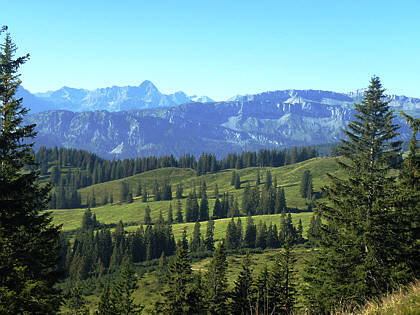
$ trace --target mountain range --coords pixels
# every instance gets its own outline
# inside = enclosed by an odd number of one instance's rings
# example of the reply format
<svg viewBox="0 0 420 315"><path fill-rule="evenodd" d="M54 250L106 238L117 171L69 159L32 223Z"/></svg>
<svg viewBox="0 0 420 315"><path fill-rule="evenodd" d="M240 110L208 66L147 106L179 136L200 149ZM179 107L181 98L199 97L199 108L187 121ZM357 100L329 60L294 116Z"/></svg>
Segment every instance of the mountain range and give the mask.
<svg viewBox="0 0 420 315"><path fill-rule="evenodd" d="M78 112L100 110L115 111L144 109L149 108L174 106L189 102L213 102L212 99L206 96L187 96L184 92L180 91L172 94L162 94L152 82L146 80L138 86L114 86L92 90L63 87L58 90L32 94L23 88L18 91L19 96L24 97L25 103L28 103L32 113L42 112L48 110L68 110Z"/></svg>
<svg viewBox="0 0 420 315"><path fill-rule="evenodd" d="M38 104L34 101L46 101L43 106L52 106L61 110L39 111L40 107L35 110L31 107L33 114L26 116L26 123L37 123L38 136L36 140L37 145L70 147L87 150L106 158L121 158L154 155L181 155L188 153L198 155L204 152L214 153L221 157L228 153L265 148L281 148L293 146L322 144L337 142L342 136L342 131L353 118L355 102L359 102L363 96L363 90L347 93L340 93L316 90L288 90L268 92L253 95L237 96L228 101L220 102L195 102L196 97L187 97L185 93L180 92L169 95L161 94L149 81L145 81L138 87L109 88L92 91L64 88L57 91L34 95L25 90L19 91L26 104ZM420 99L394 95L389 97L390 105L395 111L403 110L415 117L420 117ZM397 117L395 122L402 126L400 131L402 139L408 139L410 133L401 118ZM63 110L61 106L65 106L74 110ZM86 111L87 108L100 109Z"/></svg>

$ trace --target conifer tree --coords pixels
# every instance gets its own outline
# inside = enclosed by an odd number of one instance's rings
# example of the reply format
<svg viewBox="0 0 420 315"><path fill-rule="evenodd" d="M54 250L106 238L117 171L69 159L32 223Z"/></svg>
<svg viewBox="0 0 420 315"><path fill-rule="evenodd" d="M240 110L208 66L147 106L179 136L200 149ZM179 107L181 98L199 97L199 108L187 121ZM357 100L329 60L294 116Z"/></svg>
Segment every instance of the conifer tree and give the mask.
<svg viewBox="0 0 420 315"><path fill-rule="evenodd" d="M407 156L403 162L398 181L399 185L395 197L395 204L396 208L401 209L398 218L401 222L399 234L406 240L406 245L402 250L400 259L405 260L407 264L412 272L414 277L420 279L420 262L418 258L420 255L420 169L420 150L418 144L417 136L420 131L420 119L416 119L402 112L399 113L406 118L406 121L412 131L412 136L409 143L409 150Z"/></svg>
<svg viewBox="0 0 420 315"><path fill-rule="evenodd" d="M22 99L15 96L21 82L19 78L18 69L28 60L29 55L15 58L16 48L8 32L0 49L0 313L15 314L32 313L53 314L57 312L60 305L61 295L54 285L59 278L56 271L59 234L59 228L52 225L50 214L39 212L47 207L48 201L49 186L42 186L37 183L39 172L34 170L35 162L32 150L33 143L29 142L36 136L35 125L22 125L23 117L29 111L22 106ZM3 27L0 34L8 29Z"/></svg>
<svg viewBox="0 0 420 315"><path fill-rule="evenodd" d="M170 204L168 212L168 218L167 222L168 224L172 224L173 222L173 213L172 204Z"/></svg>
<svg viewBox="0 0 420 315"><path fill-rule="evenodd" d="M194 226L193 235L192 239L190 243L190 247L192 252L197 252L199 249L201 245L201 240L200 223L198 222L196 222Z"/></svg>
<svg viewBox="0 0 420 315"><path fill-rule="evenodd" d="M209 208L207 196L206 192L204 191L202 194L202 198L200 203L199 212L199 221L207 221L209 218Z"/></svg>
<svg viewBox="0 0 420 315"><path fill-rule="evenodd" d="M256 235L256 226L251 216L248 216L246 222L246 227L244 239L244 246L248 248L253 248L255 247Z"/></svg>
<svg viewBox="0 0 420 315"><path fill-rule="evenodd" d="M143 306L134 303L132 296L132 292L133 293L137 287L137 281L134 270L132 264L129 262L123 266L119 278L114 285L111 293L113 302L115 303L116 314L131 315L140 314L143 308Z"/></svg>
<svg viewBox="0 0 420 315"><path fill-rule="evenodd" d="M145 210L144 223L146 225L150 225L152 224L152 220L150 214L151 214L151 210L149 206L146 206Z"/></svg>
<svg viewBox="0 0 420 315"><path fill-rule="evenodd" d="M212 251L214 250L214 222L211 218L207 223L207 226L205 240L205 245L207 250Z"/></svg>
<svg viewBox="0 0 420 315"><path fill-rule="evenodd" d="M80 287L80 283L76 283L76 285L71 289L67 298L66 299L65 304L68 309L69 309L70 313L70 314L79 315L84 315L89 313L89 312L86 299L83 297L82 292Z"/></svg>
<svg viewBox="0 0 420 315"><path fill-rule="evenodd" d="M112 298L111 291L108 285L106 285L102 291L98 305L98 309L97 314L100 315L113 315L117 313L115 302Z"/></svg>
<svg viewBox="0 0 420 315"><path fill-rule="evenodd" d="M394 116L385 97L379 78L373 76L361 104L355 104L355 120L349 123L348 130L343 130L346 137L339 148L339 152L343 157L338 160L339 167L346 173L346 179L330 175L331 184L323 189L323 193L330 203L320 203L318 211L324 223L321 230L321 246L308 268L307 280L310 285L307 293L312 306L323 312L330 311L338 301L345 304L360 303L366 299L387 292L408 272L406 263L400 260L400 248L406 247L406 241L397 232L399 223L395 219L396 209L392 206L393 194L397 189L395 179L390 171L400 160L400 141L395 141L398 126L393 124Z"/></svg>
<svg viewBox="0 0 420 315"><path fill-rule="evenodd" d="M244 314L242 315L252 314L252 309L254 305L254 296L255 290L253 282L252 271L251 267L252 263L251 258L248 251L246 255L243 259L241 265L241 270L235 282L234 283L234 287L231 295L230 306L230 310L232 314Z"/></svg>
<svg viewBox="0 0 420 315"><path fill-rule="evenodd" d="M184 220L183 221L182 206L180 201L178 198L177 202L177 206L176 215L175 221L178 223L182 223Z"/></svg>
<svg viewBox="0 0 420 315"><path fill-rule="evenodd" d="M163 294L165 299L165 313L178 315L187 314L199 314L202 309L201 292L195 288L193 284L194 282L192 274L191 264L188 257L187 252L182 246L178 246L175 259L168 266L168 276L167 287Z"/></svg>
<svg viewBox="0 0 420 315"><path fill-rule="evenodd" d="M226 258L225 247L223 243L219 243L214 253L209 265L207 273L205 274L205 278L206 300L209 314L215 314L219 315L228 314L227 303L228 296L227 285L227 278L226 274L227 268L227 262Z"/></svg>

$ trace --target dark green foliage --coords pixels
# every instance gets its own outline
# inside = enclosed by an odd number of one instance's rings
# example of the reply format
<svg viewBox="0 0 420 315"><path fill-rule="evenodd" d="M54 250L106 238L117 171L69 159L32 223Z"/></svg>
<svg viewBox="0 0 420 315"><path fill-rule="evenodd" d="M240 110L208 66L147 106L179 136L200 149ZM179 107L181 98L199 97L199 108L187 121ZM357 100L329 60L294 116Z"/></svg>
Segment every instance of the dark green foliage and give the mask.
<svg viewBox="0 0 420 315"><path fill-rule="evenodd" d="M264 265L264 267L257 277L256 282L256 290L255 313L258 314L270 314L268 306L269 306L269 295L270 291L269 284L270 276L267 265Z"/></svg>
<svg viewBox="0 0 420 315"><path fill-rule="evenodd" d="M267 190L271 189L272 185L272 176L270 171L267 171L266 174L265 189Z"/></svg>
<svg viewBox="0 0 420 315"><path fill-rule="evenodd" d="M311 199L312 199L313 189L312 180L312 176L310 171L305 169L300 186L300 193L302 198Z"/></svg>
<svg viewBox="0 0 420 315"><path fill-rule="evenodd" d="M275 201L275 206L274 204L275 212L277 214L288 211L287 210L287 208L285 194L284 189L279 187L277 190Z"/></svg>
<svg viewBox="0 0 420 315"><path fill-rule="evenodd" d="M234 287L232 291L229 306L232 314L244 314L242 315L252 314L252 310L254 305L254 298L255 290L253 282L252 271L251 267L252 263L249 251L244 258L241 264L241 270L237 278L234 283Z"/></svg>
<svg viewBox="0 0 420 315"><path fill-rule="evenodd" d="M192 274L191 264L188 258L186 250L181 245L177 249L175 259L168 266L168 276L167 287L163 294L165 301L165 313L170 314L199 314L202 308L202 295L201 290L197 290L197 288L194 284L194 280Z"/></svg>
<svg viewBox="0 0 420 315"><path fill-rule="evenodd" d="M177 186L176 193L176 199L182 199L183 197L183 188L182 184L178 184Z"/></svg>
<svg viewBox="0 0 420 315"><path fill-rule="evenodd" d="M144 223L146 225L150 225L152 224L152 220L150 214L151 214L151 210L149 206L146 206L145 210Z"/></svg>
<svg viewBox="0 0 420 315"><path fill-rule="evenodd" d="M201 243L202 239L201 236L200 227L200 223L198 222L196 222L194 226L193 236L190 244L190 248L192 252L198 252L202 244Z"/></svg>
<svg viewBox="0 0 420 315"><path fill-rule="evenodd" d="M67 297L65 302L65 306L70 310L69 314L76 315L82 315L89 314L89 311L87 306L87 302L83 296L82 293L79 282L78 284L77 282L76 284L70 291Z"/></svg>
<svg viewBox="0 0 420 315"><path fill-rule="evenodd" d="M100 297L100 300L98 304L98 315L112 315L116 314L116 309L115 300L114 302L111 293L111 291L108 285L106 285L103 290Z"/></svg>
<svg viewBox="0 0 420 315"><path fill-rule="evenodd" d="M246 227L244 239L244 246L248 248L253 248L255 247L256 235L256 226L251 216L248 216L246 222Z"/></svg>
<svg viewBox="0 0 420 315"><path fill-rule="evenodd" d="M28 110L22 107L22 99L17 99L15 95L21 82L17 73L21 65L27 61L29 55L15 58L16 47L7 32L4 42L0 47L0 313L13 314L55 314L59 309L61 298L60 293L53 285L60 279L57 270L57 258L59 239L59 228L52 225L49 213L40 214L40 211L47 207L50 187L37 184L39 172L33 171L35 164L31 140L36 134L34 130L35 125L22 125L23 116L27 114ZM3 27L0 33L8 29Z"/></svg>
<svg viewBox="0 0 420 315"><path fill-rule="evenodd" d="M207 226L205 240L205 246L207 250L212 251L214 250L214 222L211 218L207 223Z"/></svg>
<svg viewBox="0 0 420 315"><path fill-rule="evenodd" d="M296 301L296 284L294 266L296 261L289 247L288 241L286 241L282 253L276 258L268 278L268 297L267 305L268 313L285 314L292 314Z"/></svg>
<svg viewBox="0 0 420 315"><path fill-rule="evenodd" d="M120 276L117 280L113 287L111 295L114 302L116 314L128 315L135 314L140 314L143 308L143 306L135 304L132 297L132 293L134 292L137 287L137 281L134 270L132 264L128 262L123 267L121 271Z"/></svg>
<svg viewBox="0 0 420 315"><path fill-rule="evenodd" d="M199 221L207 221L209 218L209 208L207 196L206 192L204 191L202 194L199 210Z"/></svg>
<svg viewBox="0 0 420 315"><path fill-rule="evenodd" d="M313 214L311 218L311 219L307 234L308 234L308 238L310 242L317 244L320 239L321 235L321 219L319 215L315 214Z"/></svg>
<svg viewBox="0 0 420 315"><path fill-rule="evenodd" d="M181 223L183 222L182 207L180 200L178 198L177 203L176 217L175 219L176 223Z"/></svg>
<svg viewBox="0 0 420 315"><path fill-rule="evenodd" d="M241 230L238 229L238 225L234 223L234 218L232 218L227 227L225 241L225 245L228 250L236 249L240 247L242 240Z"/></svg>
<svg viewBox="0 0 420 315"><path fill-rule="evenodd" d="M173 224L173 213L172 204L170 204L168 212L168 216L167 223L169 224Z"/></svg>
<svg viewBox="0 0 420 315"><path fill-rule="evenodd" d="M142 186L140 182L137 184L136 195L137 197L141 195L142 193Z"/></svg>
<svg viewBox="0 0 420 315"><path fill-rule="evenodd" d="M228 301L227 280L226 273L228 264L227 263L225 249L223 243L219 243L214 253L212 260L210 261L208 269L205 275L205 284L206 296L205 296L209 314L228 314Z"/></svg>
<svg viewBox="0 0 420 315"><path fill-rule="evenodd" d="M349 123L348 130L344 130L346 137L338 151L344 158L339 160L339 165L346 173L346 178L338 178L330 175L331 184L323 189L323 193L330 203L320 203L318 211L324 223L321 230L320 248L308 268L307 280L310 285L307 292L311 305L321 311L329 311L337 303L351 304L360 303L366 299L382 294L390 290L396 285L408 281L412 274L410 266L402 257L402 251L408 244L405 235L401 232L400 209L394 206L395 194L398 190L396 181L389 171L400 161L400 148L401 142L393 140L397 133L398 126L393 125L393 116L385 97L379 78L373 77L361 104L355 104L356 109L355 120Z"/></svg>

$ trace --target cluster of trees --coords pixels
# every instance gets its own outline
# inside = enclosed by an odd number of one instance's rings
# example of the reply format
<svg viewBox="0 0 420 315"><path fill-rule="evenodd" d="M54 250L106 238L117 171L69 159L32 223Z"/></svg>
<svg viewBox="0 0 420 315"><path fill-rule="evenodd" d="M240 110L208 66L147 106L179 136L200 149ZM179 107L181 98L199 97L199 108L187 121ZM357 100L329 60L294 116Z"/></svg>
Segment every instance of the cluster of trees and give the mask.
<svg viewBox="0 0 420 315"><path fill-rule="evenodd" d="M271 224L267 227L266 223L260 221L258 225L256 225L251 217L247 217L245 231L242 228L242 222L240 218L238 218L236 224L233 218L232 218L227 227L225 239L225 245L227 249L248 248L259 248L263 249L268 248L279 248L283 246L287 240L290 245L298 244L304 242L303 233L303 228L301 220L298 223L297 227L293 226L290 213L287 215L283 212L281 219L280 227L278 229L276 224Z"/></svg>
<svg viewBox="0 0 420 315"><path fill-rule="evenodd" d="M300 193L302 198L307 198L305 199L311 200L313 196L313 195L312 174L311 174L310 170L305 170L303 176L302 175L302 180L300 186Z"/></svg>
<svg viewBox="0 0 420 315"><path fill-rule="evenodd" d="M257 185L252 187L248 184L245 188L243 193L242 204L242 212L248 215L280 214L285 211L287 211L287 207L285 193L283 187L277 187L276 180L272 185L270 180L266 182L261 191Z"/></svg>
<svg viewBox="0 0 420 315"><path fill-rule="evenodd" d="M227 275L228 263L226 257L225 245L222 243L218 245L209 264L207 271L203 274L193 274L191 267L191 263L185 249L180 242L178 246L175 259L168 266L167 284L164 293L165 303L156 303L156 313L175 314L288 314L293 312L296 301L296 291L297 291L294 266L295 259L287 241L284 249L276 258L270 268L266 266L259 274L253 275L251 255L247 254L241 264L241 270L234 283L232 290L228 290Z"/></svg>
<svg viewBox="0 0 420 315"><path fill-rule="evenodd" d="M202 154L196 163L196 157L188 155L177 158L172 156L152 157L108 161L88 152L81 150L61 148L49 148L41 147L35 154L35 159L39 166L41 175L49 176L50 181L55 188L48 208L55 209L78 208L82 206L78 189L100 183L130 176L150 170L166 167L192 168L196 170L197 174L214 173L221 170L232 168L240 169L245 167L258 166L279 166L298 162L317 156L316 149L309 147L295 148L291 150L262 149L257 152L247 152L230 154L225 158L217 160L215 155L209 154ZM100 204L112 203L113 199L121 201L131 201L134 193L138 196L142 193L131 192L131 199L128 195L127 190L121 189L126 193L116 198L110 194L101 196L101 200L92 200L97 197L91 196L86 204L92 206L92 202ZM172 193L168 184L164 184L160 191L155 184L152 192L156 200L172 200ZM231 182L237 190L241 187L240 176L235 172ZM147 191L143 191L144 200L147 200Z"/></svg>
<svg viewBox="0 0 420 315"><path fill-rule="evenodd" d="M403 161L401 151L401 141L396 140L398 126L393 124L394 116L385 97L379 78L373 77L361 103L355 105L356 112L354 121L350 122L345 133L346 137L342 142L337 151L342 157L337 161L345 176L341 177L329 175L331 183L323 189L323 195L328 199L317 206L317 213L323 223L320 230L319 249L313 253L313 258L307 267L305 279L308 285L305 295L309 308L322 313L328 312L339 303L352 306L362 303L367 299L387 293L398 285L405 284L420 276L420 210L420 157L417 139L420 124L420 120L405 115L413 133L407 158Z"/></svg>
<svg viewBox="0 0 420 315"><path fill-rule="evenodd" d="M144 229L142 225L135 233L126 233L122 221L118 223L113 233L108 229L97 229L100 225L96 220L95 214L94 216L88 208L84 215L81 229L76 233L73 244L65 243L65 257L62 268L68 271L68 277L73 281L77 281L86 279L90 277L101 277L102 275L116 271L123 265L128 262L135 263L159 258L164 253L167 255L173 255L175 251L176 246L171 226L158 222L153 227L148 225Z"/></svg>
<svg viewBox="0 0 420 315"><path fill-rule="evenodd" d="M316 148L310 146L304 147L280 150L274 149L261 149L257 152L253 151L254 152L245 151L241 153L233 153L229 154L224 158L220 160L217 160L215 155L211 154L202 154L199 158L196 169L198 176L207 173L214 173L220 170L229 169L239 169L258 166L261 167L277 167L300 162L317 156L318 154Z"/></svg>

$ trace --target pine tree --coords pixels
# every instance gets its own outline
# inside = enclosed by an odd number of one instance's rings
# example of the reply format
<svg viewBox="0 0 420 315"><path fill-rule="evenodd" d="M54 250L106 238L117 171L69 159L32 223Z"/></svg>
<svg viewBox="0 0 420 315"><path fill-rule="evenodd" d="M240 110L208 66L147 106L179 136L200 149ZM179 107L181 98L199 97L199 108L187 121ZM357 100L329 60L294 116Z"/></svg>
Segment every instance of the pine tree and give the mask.
<svg viewBox="0 0 420 315"><path fill-rule="evenodd" d="M218 314L216 315L228 314L227 303L228 296L227 285L227 278L226 274L227 268L227 263L225 249L223 243L219 243L219 244L215 251L212 259L210 262L205 278L206 300L209 314Z"/></svg>
<svg viewBox="0 0 420 315"><path fill-rule="evenodd" d="M251 257L248 251L241 264L241 270L238 276L236 281L234 283L234 287L231 295L230 306L230 310L232 314L252 314L252 308L254 304L254 292L252 272L251 266L252 264Z"/></svg>
<svg viewBox="0 0 420 315"><path fill-rule="evenodd" d="M175 221L178 223L182 223L183 222L182 207L180 200L178 198L177 203L177 208Z"/></svg>
<svg viewBox="0 0 420 315"><path fill-rule="evenodd" d="M77 282L76 285L71 289L67 298L66 299L65 303L66 307L70 310L70 314L78 315L82 315L89 314L89 312L86 299L83 297L79 282L78 284Z"/></svg>
<svg viewBox="0 0 420 315"><path fill-rule="evenodd" d="M277 258L276 258L269 276L268 283L268 309L269 313L284 314L291 314L294 308L296 296L296 284L294 266L296 261L290 249L290 241L287 239L282 251Z"/></svg>
<svg viewBox="0 0 420 315"><path fill-rule="evenodd" d="M111 291L108 285L106 285L102 291L98 305L98 310L97 314L100 315L113 315L117 313L115 302L112 298Z"/></svg>
<svg viewBox="0 0 420 315"><path fill-rule="evenodd" d="M346 138L342 143L338 152L344 157L338 160L339 167L347 174L346 179L330 175L331 184L323 189L323 193L330 203L320 203L318 211L324 223L321 232L321 246L308 268L307 280L310 285L307 294L312 306L323 312L328 311L339 301L345 304L360 303L366 299L384 293L392 288L406 272L407 266L400 258L400 248L406 247L406 241L397 232L399 223L395 219L395 209L392 204L394 193L397 189L395 179L390 172L400 159L400 141L392 140L397 134L398 125L393 125L394 115L390 110L379 78L373 77L366 93L360 104L355 104L356 111L355 120L349 123L348 130L344 131Z"/></svg>
<svg viewBox="0 0 420 315"><path fill-rule="evenodd" d="M240 189L241 185L241 182L239 174L236 174L235 181L234 180L234 185L235 189Z"/></svg>
<svg viewBox="0 0 420 315"><path fill-rule="evenodd" d="M144 223L146 225L151 225L152 223L151 215L149 214L151 214L151 210L149 206L146 206L145 210Z"/></svg>
<svg viewBox="0 0 420 315"><path fill-rule="evenodd" d="M207 223L207 226L205 240L205 245L207 250L212 251L214 250L214 222L211 218Z"/></svg>
<svg viewBox="0 0 420 315"><path fill-rule="evenodd" d="M39 172L34 170L35 162L30 141L36 134L34 130L35 125L22 125L23 117L29 111L22 107L22 99L14 97L21 83L18 73L19 68L29 59L28 55L14 59L17 48L7 32L4 42L0 47L0 210L0 313L14 314L31 313L53 314L57 312L60 305L61 298L59 292L54 285L59 279L56 270L59 234L59 228L52 225L50 213L39 213L47 207L48 201L49 186L42 186L37 183ZM0 33L8 29L3 27Z"/></svg>
<svg viewBox="0 0 420 315"><path fill-rule="evenodd" d="M172 224L173 222L173 213L172 204L170 204L168 212L168 218L167 222L168 224Z"/></svg>
<svg viewBox="0 0 420 315"><path fill-rule="evenodd" d="M119 279L116 282L113 287L111 294L116 307L116 314L129 315L140 314L143 308L143 306L134 303L132 296L133 293L137 287L137 281L134 270L132 264L128 261L123 267L121 271Z"/></svg>
<svg viewBox="0 0 420 315"><path fill-rule="evenodd" d="M402 112L399 113L406 118L407 123L412 131L412 137L409 144L409 150L407 156L403 162L398 181L399 185L394 198L395 207L402 210L398 214L398 218L401 223L399 233L406 241L406 245L402 250L400 259L406 262L416 279L420 278L420 262L418 258L420 254L420 164L420 150L418 144L417 136L420 131L420 119L416 119Z"/></svg>
<svg viewBox="0 0 420 315"><path fill-rule="evenodd" d="M256 226L251 216L248 216L246 222L246 227L244 239L244 246L248 248L253 248L255 247L256 235Z"/></svg>
<svg viewBox="0 0 420 315"><path fill-rule="evenodd" d="M204 191L202 194L202 198L200 203L199 212L199 221L207 221L209 218L209 208L207 196L206 192Z"/></svg>
<svg viewBox="0 0 420 315"><path fill-rule="evenodd" d="M167 287L163 294L165 299L165 313L178 315L187 314L200 314L202 303L202 298L200 290L196 290L193 284L194 283L191 266L186 250L182 246L178 246L175 259L168 266L168 276Z"/></svg>
<svg viewBox="0 0 420 315"><path fill-rule="evenodd" d="M201 245L201 240L200 223L198 222L196 222L194 226L193 235L190 245L192 253L193 252L197 252L199 249Z"/></svg>

